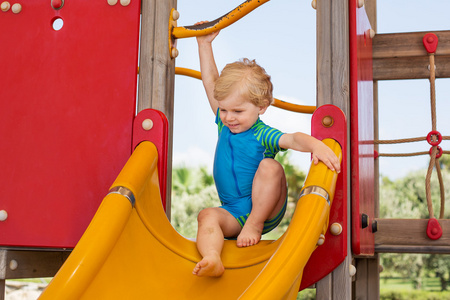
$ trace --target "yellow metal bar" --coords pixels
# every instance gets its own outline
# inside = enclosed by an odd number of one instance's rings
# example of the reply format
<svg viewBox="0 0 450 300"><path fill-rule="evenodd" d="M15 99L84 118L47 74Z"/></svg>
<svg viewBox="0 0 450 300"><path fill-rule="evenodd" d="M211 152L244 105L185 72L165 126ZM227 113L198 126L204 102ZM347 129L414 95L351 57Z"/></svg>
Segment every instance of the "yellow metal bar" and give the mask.
<svg viewBox="0 0 450 300"><path fill-rule="evenodd" d="M294 112L309 114L313 114L316 109L316 106L312 106L300 105L287 102L274 98L274 103L273 101L272 105L281 109L282 109Z"/></svg>
<svg viewBox="0 0 450 300"><path fill-rule="evenodd" d="M271 0L248 0L243 3L228 13L217 19L216 20L199 25L188 26L174 27L172 32L172 36L176 39L183 38L206 35L213 32L220 30L232 24L240 19L258 7Z"/></svg>
<svg viewBox="0 0 450 300"><path fill-rule="evenodd" d="M300 105L287 102L274 98L274 103L273 101L272 105L281 109L282 109L294 112L309 114L313 114L316 109L316 106L312 106ZM187 76L199 79L201 80L201 72L187 68L177 67L175 69L175 74Z"/></svg>
<svg viewBox="0 0 450 300"><path fill-rule="evenodd" d="M195 78L200 80L202 79L200 70L198 71L191 69L179 67L176 67L175 70L175 74L182 75Z"/></svg>

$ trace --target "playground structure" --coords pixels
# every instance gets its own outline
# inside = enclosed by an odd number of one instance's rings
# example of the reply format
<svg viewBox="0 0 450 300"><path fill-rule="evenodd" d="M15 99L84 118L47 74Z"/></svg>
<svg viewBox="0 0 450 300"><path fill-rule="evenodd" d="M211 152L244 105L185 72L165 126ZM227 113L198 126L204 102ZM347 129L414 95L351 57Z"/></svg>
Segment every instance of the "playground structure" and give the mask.
<svg viewBox="0 0 450 300"><path fill-rule="evenodd" d="M171 130L173 122L174 42L184 30L176 25L174 15L175 1L157 2L141 1L95 1L88 12L80 8L83 1L23 1L21 5L1 10L0 19L2 40L21 45L16 36L25 36L28 46L2 48L2 61L6 71L1 76L5 86L1 91L2 111L11 111L11 117L3 119L0 135L9 147L1 147L2 166L5 171L0 175L7 188L0 206L2 220L0 224L0 283L9 278L53 276L70 253L62 249L75 247L107 191L111 190L96 217L69 259L42 297L50 300L55 295L78 299L77 295L98 298L101 293L128 294L133 281L146 280L155 274L133 272L143 264L150 273L157 262L144 263L144 258L159 260L158 255L168 255L163 249L140 252L153 245L147 233L133 237L129 232L141 220L147 227L158 226L154 239L165 239L175 247L194 254L182 263L174 262L171 268L178 270L180 264L187 264L187 270L198 258L194 244L177 236L161 212L163 207L170 215L170 184ZM371 28L376 30L374 2L348 1L321 0L317 5L317 53L318 61L317 110L313 117L313 135L321 139L332 138L342 146L343 167L349 170L338 177L334 193L334 182L323 188L341 202L341 213L336 213L336 201L330 212L329 223L341 223L343 234L333 236L327 229L328 221L311 215L312 220L320 219L311 228L294 220L284 237L274 243L265 242L254 248L235 250L229 242L224 252L225 260L239 277L257 280L244 281L231 297L253 298L263 292L267 299L291 299L296 293L301 279L318 279L301 285L306 288L321 278L315 285L318 299L378 299L378 252L418 252L449 253L448 240L449 222L438 220L443 236L432 240L426 234L428 220L388 220L377 218L377 168L374 156L377 127L373 106L375 80L410 78L404 71L417 63L410 59L411 55L422 59L428 55L421 43L425 33L371 35ZM115 285L122 293L104 288L110 284L108 274L119 267L125 276ZM245 261L256 253L259 260L248 273L238 271L248 265L232 266L237 261ZM336 258L330 270L320 264L324 256L320 251L331 251L330 257ZM325 242L305 265L321 234L326 235ZM134 116L138 59L139 77L138 114ZM445 59L448 46L440 44L434 56ZM144 170L126 167L136 160L150 165ZM217 282L204 280L201 287L217 284L229 285L229 277ZM408 51L382 52L384 43L397 50L408 44ZM100 11L104 12L94 31L86 20L96 19ZM95 254L86 246L95 241L104 246ZM138 58L140 10L142 15L141 54ZM321 170L313 176L312 167L308 179L326 177L326 170ZM61 31L50 27L56 20L65 20ZM435 132L431 138L433 156L438 152ZM448 77L448 70L439 67L435 77ZM137 238L146 237L141 249L133 249ZM293 267L289 275L279 275L279 268L287 269L286 264ZM216 24L226 27L219 19L205 25L208 31ZM414 78L429 78L429 72L414 72ZM243 8L255 9L255 1L246 1ZM448 32L437 32L437 38L447 40ZM313 209L304 208L295 213L309 215ZM127 161L126 166L110 190L110 185ZM41 28L44 19L50 30L32 31ZM179 289L183 275L175 272L181 279L173 281ZM61 65L67 56L73 58L67 66ZM303 241L292 239L296 231ZM189 281L184 288L191 288L196 284ZM150 197L140 197L142 188ZM273 275L287 281L284 286ZM129 266L123 263L123 257L129 258ZM329 216L325 205L320 211ZM347 127L352 138L346 140ZM12 67L18 61L23 68ZM155 140L155 131L162 137ZM157 152L148 142L156 144ZM25 106L22 99L30 99ZM196 34L202 31L194 27ZM52 45L42 43L43 39Z"/></svg>

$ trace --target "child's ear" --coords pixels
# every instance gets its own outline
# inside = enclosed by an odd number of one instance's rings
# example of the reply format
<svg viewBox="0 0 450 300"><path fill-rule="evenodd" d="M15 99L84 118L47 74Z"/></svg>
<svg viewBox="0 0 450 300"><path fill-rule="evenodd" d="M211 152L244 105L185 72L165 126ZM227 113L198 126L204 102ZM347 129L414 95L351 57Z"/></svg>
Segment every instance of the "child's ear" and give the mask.
<svg viewBox="0 0 450 300"><path fill-rule="evenodd" d="M264 114L267 109L270 105L269 101L265 100L263 105L258 108L260 108L259 113L260 115Z"/></svg>
<svg viewBox="0 0 450 300"><path fill-rule="evenodd" d="M259 115L260 115L264 114L268 107L269 106L260 106Z"/></svg>

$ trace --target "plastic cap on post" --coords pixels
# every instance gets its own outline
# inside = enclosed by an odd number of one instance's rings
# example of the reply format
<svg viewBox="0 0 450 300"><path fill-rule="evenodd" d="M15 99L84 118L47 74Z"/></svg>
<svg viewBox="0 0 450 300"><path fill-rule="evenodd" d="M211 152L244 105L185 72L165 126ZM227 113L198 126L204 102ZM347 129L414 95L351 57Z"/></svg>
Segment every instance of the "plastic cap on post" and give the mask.
<svg viewBox="0 0 450 300"><path fill-rule="evenodd" d="M342 225L338 223L333 223L330 227L330 232L331 234L336 236L341 234L343 230Z"/></svg>
<svg viewBox="0 0 450 300"><path fill-rule="evenodd" d="M7 214L6 210L0 210L0 221L6 221L8 217L8 212Z"/></svg>
<svg viewBox="0 0 450 300"><path fill-rule="evenodd" d="M435 240L439 239L442 235L443 232L441 227L437 219L435 218L430 218L427 225L427 232L426 230L427 235L430 239Z"/></svg>
<svg viewBox="0 0 450 300"><path fill-rule="evenodd" d="M64 1L62 0L52 0L51 3L52 8L56 10L57 10L61 9L64 4Z"/></svg>
<svg viewBox="0 0 450 300"><path fill-rule="evenodd" d="M423 38L423 44L427 52L431 54L431 53L435 53L437 48L438 42L438 38L435 34L431 33L427 33Z"/></svg>
<svg viewBox="0 0 450 300"><path fill-rule="evenodd" d="M22 10L22 5L18 3L16 3L12 5L11 9L13 13L17 14L21 12Z"/></svg>
<svg viewBox="0 0 450 300"><path fill-rule="evenodd" d="M153 128L153 124L154 125L152 120L150 119L145 119L142 123L142 128L147 131L151 130Z"/></svg>
<svg viewBox="0 0 450 300"><path fill-rule="evenodd" d="M0 6L2 11L4 12L8 11L11 7L10 3L7 1L3 1L5 2L2 2Z"/></svg>
<svg viewBox="0 0 450 300"><path fill-rule="evenodd" d="M174 21L177 21L179 19L180 15L180 14L177 10L173 10L172 13L172 17Z"/></svg>

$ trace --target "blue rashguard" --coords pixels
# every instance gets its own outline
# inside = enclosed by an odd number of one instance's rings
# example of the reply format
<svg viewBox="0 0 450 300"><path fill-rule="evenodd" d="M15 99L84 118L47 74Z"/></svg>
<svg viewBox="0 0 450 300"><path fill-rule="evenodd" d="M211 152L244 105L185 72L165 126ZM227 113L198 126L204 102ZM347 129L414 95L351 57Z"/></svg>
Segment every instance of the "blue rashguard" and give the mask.
<svg viewBox="0 0 450 300"><path fill-rule="evenodd" d="M233 133L222 123L218 109L216 117L216 123L218 126L218 139L214 161L214 169L213 174L222 207L232 214L243 227L252 208L252 185L255 174L261 161L265 158L274 158L277 153L282 150L279 145L279 139L284 133L267 125L258 118L255 124L248 130L244 132L236 134ZM266 222L263 233L268 232L277 226L284 215L287 200L284 207L276 217Z"/></svg>

